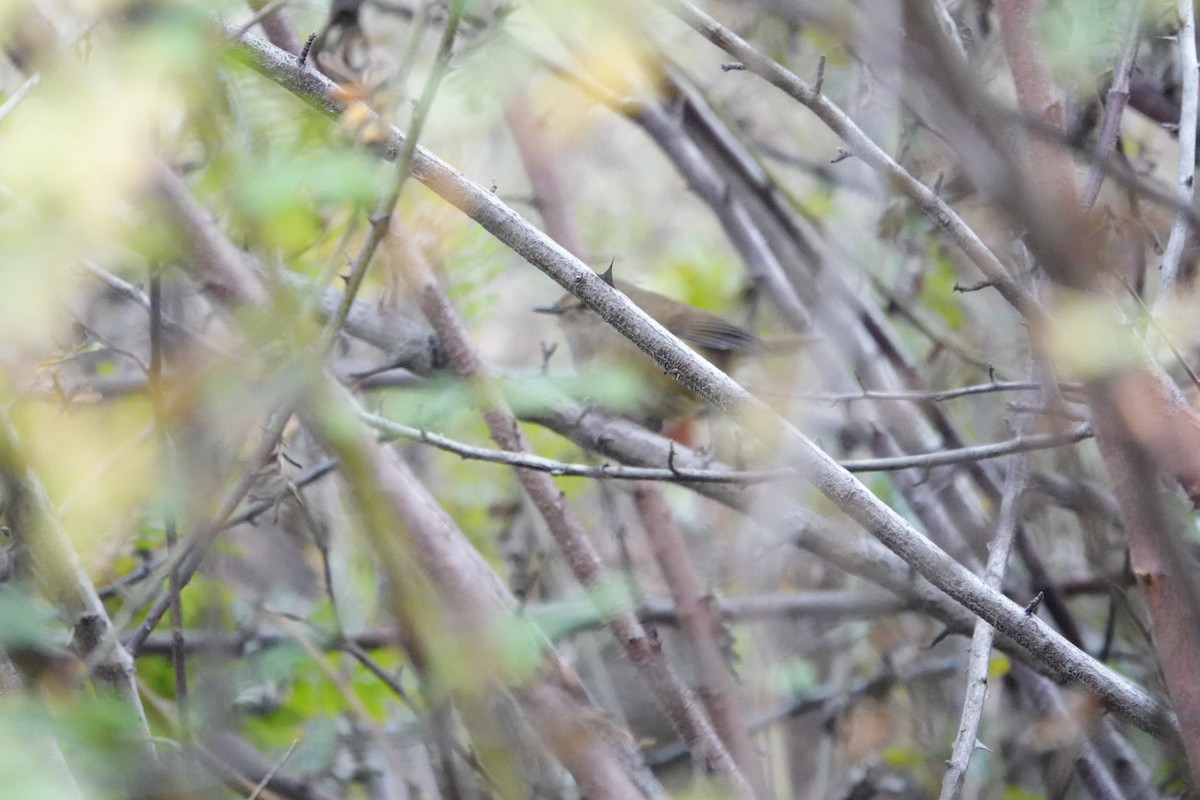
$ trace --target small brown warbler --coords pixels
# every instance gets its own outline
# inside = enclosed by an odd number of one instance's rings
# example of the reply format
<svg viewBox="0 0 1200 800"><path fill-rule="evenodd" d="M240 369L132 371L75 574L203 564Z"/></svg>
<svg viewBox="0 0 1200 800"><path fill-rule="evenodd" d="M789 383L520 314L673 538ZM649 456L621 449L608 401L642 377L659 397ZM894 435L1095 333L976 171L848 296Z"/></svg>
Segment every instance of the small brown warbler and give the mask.
<svg viewBox="0 0 1200 800"><path fill-rule="evenodd" d="M553 305L536 307L534 311L558 316L560 326L570 347L576 369L583 374L609 370L631 376L638 388L636 398L626 410L648 421L660 422L694 416L706 407L700 397L664 372L661 367L598 315L568 293ZM794 350L808 338L801 337L785 342L768 342L712 313L612 278L610 272L604 275L606 280L639 307L716 367L727 372L745 357Z"/></svg>

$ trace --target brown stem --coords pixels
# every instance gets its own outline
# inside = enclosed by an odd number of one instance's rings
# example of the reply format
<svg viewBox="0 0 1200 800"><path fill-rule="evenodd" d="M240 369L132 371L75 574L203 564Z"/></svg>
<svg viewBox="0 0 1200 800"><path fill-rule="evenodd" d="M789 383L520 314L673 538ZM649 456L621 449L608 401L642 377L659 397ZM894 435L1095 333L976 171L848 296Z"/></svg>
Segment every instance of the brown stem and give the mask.
<svg viewBox="0 0 1200 800"><path fill-rule="evenodd" d="M686 544L684 536L667 503L660 484L640 483L634 491L634 499L653 553L675 602L679 624L689 642L699 678L701 697L719 735L760 798L772 797L759 757L742 712L744 701L733 679L720 644L722 625L714 597L707 591Z"/></svg>

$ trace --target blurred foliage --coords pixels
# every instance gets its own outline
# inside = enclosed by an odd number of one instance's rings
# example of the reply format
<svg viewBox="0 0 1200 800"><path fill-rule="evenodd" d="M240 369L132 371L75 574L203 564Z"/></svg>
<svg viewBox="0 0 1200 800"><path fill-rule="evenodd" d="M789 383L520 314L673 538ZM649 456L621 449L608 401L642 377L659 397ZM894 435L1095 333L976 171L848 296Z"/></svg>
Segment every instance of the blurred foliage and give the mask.
<svg viewBox="0 0 1200 800"><path fill-rule="evenodd" d="M49 604L42 574L12 532L19 496L59 521L85 577L109 588L103 605L126 639L166 580L168 530L186 542L206 529L244 475L255 477L246 495L273 507L222 534L182 594L181 633L194 641L235 635L244 641L187 653L188 711L159 638L136 659L136 686L166 764L212 730L232 731L285 771L347 797L366 795L366 753L383 742L424 745L431 773L443 755L468 796L566 795L560 774L527 788L514 732L477 737L498 679L520 690L546 677L548 641L579 673L621 742L671 744L663 716L605 634L583 632L668 591L627 484L561 477L556 484L612 570L600 585L579 589L510 470L411 442L390 443L428 489L452 536L462 533L522 604L484 630L437 604L435 576L420 575L386 487L356 461L367 438L346 408L320 404L314 431L292 421L279 448L251 462L275 410L314 402L321 369L351 377L394 356L346 335L335 338L327 359L313 305L321 288L340 289L393 176L350 120L332 121L228 55L220 21L244 22L252 13L239 1L0 0L0 101L32 86L0 119L0 413L15 431L0 541L0 647L16 670L0 669L0 796L37 799L126 795L142 732L128 707L87 682L67 610ZM936 341L939 331L978 348L1009 374L1024 360L994 296L953 290L972 281L932 224L874 180L861 162L836 160L833 138L777 91L739 71L720 71L721 56L648 1L488 4L472 1L422 142L531 220L540 209L504 121L515 93L543 129L542 155L558 167L593 265L776 339L784 334L770 296L755 296L728 231L636 124L638 103L659 103L667 74L685 76L761 159L767 193L813 228L855 299L874 304L883 286L897 299L878 308L910 368L901 379L932 388L992 380L991 373ZM566 396L616 415L638 408L637 369L577 374L558 329L530 310L561 293L489 233L409 180L394 217L434 269L520 415L535 416ZM942 629L923 615L815 619L785 615L740 620L716 631L748 715L770 714L800 698L838 695L855 681L914 661ZM793 795L835 795L852 767L887 769L934 793L959 697L923 697L883 680L887 690L770 728L769 771ZM847 107L924 180L955 168L940 132L915 127L839 29L747 6L713 4L768 53L807 77L825 56L825 93ZM797 551L767 502L748 519L679 486L664 492L707 592L775 594L857 589L858 581ZM912 445L911 432L878 408L810 399L848 386L829 365L845 356L844 377L866 387L887 348L847 356L833 327L820 347L750 364L743 379L839 458ZM388 3L366 3L339 89L407 129L440 37L441 3L425 31ZM444 374L402 375L380 389L346 380L368 406L395 421L480 446L491 446L476 390ZM1062 296L1045 344L1066 374L1097 377L1135 362L1146 324L1114 325L1110 300ZM1122 33L1114 0L1048 4L1036 28L1057 76L1073 89L1106 72ZM255 267L271 292L264 308L231 308L154 186L159 164L176 170L221 235ZM410 267L386 246L377 253L359 302L393 321L420 317L405 301ZM749 421L687 440L741 467L768 461ZM953 412L969 438L1005 431L1005 399L989 396ZM145 294L162 274L164 381L152 387ZM874 495L919 527L927 511L888 472L863 476ZM604 463L538 424L521 423L536 452L550 459ZM347 651L340 636L377 636L400 625L408 638L367 653L404 696ZM842 522L836 507L809 484L776 483L762 492ZM981 760L983 794L1020 800L1041 795L1007 784L994 754ZM1057 558L1055 574L1107 573L1109 547ZM296 32L324 31L326 4L283 4ZM694 664L674 625L651 632L694 685ZM669 788L679 798L721 796L718 784L692 774ZM634 109L614 114L571 77L585 75ZM301 475L337 452L344 474L301 487ZM1191 308L1182 303L1163 318L1174 336L1194 336ZM1131 134L1122 141L1129 159L1158 158L1162 145ZM1100 627L1107 604L1076 602L1087 627ZM429 732L447 697L456 698L440 742ZM939 498L953 482L927 472L915 480ZM1012 234L981 213L983 234L1006 245ZM1007 654L988 662L993 686L1012 673ZM910 322L901 304L941 326L934 334ZM408 42L417 47L412 73L395 73ZM97 280L89 264L129 282L123 290ZM204 785L205 796L245 797L248 791ZM1150 739L1135 744L1169 778ZM1053 530L1064 539L1084 536L1074 520ZM1142 647L1137 618L1118 629ZM1156 674L1122 662L1131 678ZM790 281L808 265L783 264Z"/></svg>

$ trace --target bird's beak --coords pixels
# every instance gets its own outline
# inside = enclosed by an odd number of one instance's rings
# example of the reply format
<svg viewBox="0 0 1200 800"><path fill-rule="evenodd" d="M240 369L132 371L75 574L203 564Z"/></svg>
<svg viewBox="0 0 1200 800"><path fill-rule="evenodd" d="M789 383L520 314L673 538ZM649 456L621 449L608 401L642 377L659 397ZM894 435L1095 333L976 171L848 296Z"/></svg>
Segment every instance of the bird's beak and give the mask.
<svg viewBox="0 0 1200 800"><path fill-rule="evenodd" d="M555 315L560 315L564 313L563 309L556 304L554 305L545 305L535 306L532 310L536 313Z"/></svg>

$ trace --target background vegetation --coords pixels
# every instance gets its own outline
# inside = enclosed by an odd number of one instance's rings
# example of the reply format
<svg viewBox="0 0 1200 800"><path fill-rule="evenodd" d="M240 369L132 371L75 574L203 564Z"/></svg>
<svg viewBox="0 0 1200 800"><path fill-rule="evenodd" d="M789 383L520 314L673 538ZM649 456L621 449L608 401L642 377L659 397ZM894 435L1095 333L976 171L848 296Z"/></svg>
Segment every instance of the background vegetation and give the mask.
<svg viewBox="0 0 1200 800"><path fill-rule="evenodd" d="M3 797L444 797L1153 797L1189 793L1200 761L1200 593L1195 566L1200 465L1195 290L1196 39L1192 2L986 0L805 3L398 2L9 0L0 4L6 59L0 74L0 490L0 788ZM594 274L611 264L615 277L716 313L782 347L723 376ZM555 320L532 312L570 291L659 362L651 372L576 369ZM706 400L708 419L642 426L645 375L671 374Z"/></svg>

